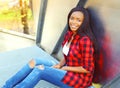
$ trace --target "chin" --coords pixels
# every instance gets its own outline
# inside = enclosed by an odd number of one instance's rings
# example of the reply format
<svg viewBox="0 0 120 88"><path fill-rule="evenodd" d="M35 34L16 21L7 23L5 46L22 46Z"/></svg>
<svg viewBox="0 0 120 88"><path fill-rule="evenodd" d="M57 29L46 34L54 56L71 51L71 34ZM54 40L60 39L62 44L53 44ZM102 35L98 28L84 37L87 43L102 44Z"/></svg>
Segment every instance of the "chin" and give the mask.
<svg viewBox="0 0 120 88"><path fill-rule="evenodd" d="M72 29L71 31L76 32L76 29Z"/></svg>
<svg viewBox="0 0 120 88"><path fill-rule="evenodd" d="M76 33L76 30L70 30L74 33Z"/></svg>

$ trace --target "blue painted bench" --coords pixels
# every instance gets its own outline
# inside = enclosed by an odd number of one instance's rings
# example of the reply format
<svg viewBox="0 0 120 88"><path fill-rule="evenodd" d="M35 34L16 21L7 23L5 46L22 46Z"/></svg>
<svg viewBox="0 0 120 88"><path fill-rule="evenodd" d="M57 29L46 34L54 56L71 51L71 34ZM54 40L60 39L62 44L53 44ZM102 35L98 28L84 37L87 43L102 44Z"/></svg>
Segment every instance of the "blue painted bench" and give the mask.
<svg viewBox="0 0 120 88"><path fill-rule="evenodd" d="M31 58L41 57L41 58L43 57L44 59L47 58L55 60L57 60L50 55L42 50L42 49L35 45L35 46L28 47L24 48L11 51L0 53L0 88L1 88L5 81L18 71L20 68L30 60L31 60ZM60 88L56 86L45 81L40 81L36 86L35 88Z"/></svg>

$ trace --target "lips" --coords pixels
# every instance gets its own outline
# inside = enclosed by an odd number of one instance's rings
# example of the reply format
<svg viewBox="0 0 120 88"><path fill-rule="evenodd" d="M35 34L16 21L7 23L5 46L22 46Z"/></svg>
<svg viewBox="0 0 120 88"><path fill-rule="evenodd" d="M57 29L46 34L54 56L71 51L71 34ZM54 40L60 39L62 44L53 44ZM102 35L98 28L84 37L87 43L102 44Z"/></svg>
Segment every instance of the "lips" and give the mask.
<svg viewBox="0 0 120 88"><path fill-rule="evenodd" d="M78 27L73 25L72 24L71 29L77 29Z"/></svg>

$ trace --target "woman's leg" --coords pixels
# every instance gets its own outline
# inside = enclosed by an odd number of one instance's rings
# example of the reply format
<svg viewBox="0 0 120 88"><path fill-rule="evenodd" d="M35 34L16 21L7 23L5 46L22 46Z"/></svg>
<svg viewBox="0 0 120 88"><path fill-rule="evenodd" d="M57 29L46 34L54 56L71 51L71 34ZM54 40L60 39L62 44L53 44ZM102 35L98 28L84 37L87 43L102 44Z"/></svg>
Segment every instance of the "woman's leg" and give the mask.
<svg viewBox="0 0 120 88"><path fill-rule="evenodd" d="M27 78L26 77L32 70L36 65L45 64L43 65L51 66L57 63L57 60L56 62L50 59L42 58L40 59L33 59L20 70L12 77L6 81L6 84L2 87L5 88L12 88L23 80L25 79L23 78Z"/></svg>
<svg viewBox="0 0 120 88"><path fill-rule="evenodd" d="M60 87L61 88L73 88L71 87L70 87L62 82L61 81L64 76L66 73L66 71L58 69L57 69L50 67L46 66L44 67L40 65L41 66L39 66L35 68L34 69L22 82L15 87L16 88L34 88L34 87L41 79L44 80L45 80Z"/></svg>
<svg viewBox="0 0 120 88"><path fill-rule="evenodd" d="M47 58L48 57L45 57L41 58L36 58L31 60L35 63L36 66L39 65L51 66L57 64L58 63L60 63L56 60L49 59L49 57Z"/></svg>
<svg viewBox="0 0 120 88"><path fill-rule="evenodd" d="M41 73L41 69L40 71L39 69L35 67L29 75L21 82L14 87L15 88L34 88L34 87L41 79L41 75L40 77Z"/></svg>
<svg viewBox="0 0 120 88"><path fill-rule="evenodd" d="M5 84L2 88L13 88L15 84L16 85L17 84L25 78L32 70L32 67L31 69L27 63L24 67L23 65L23 68L17 72L14 76L7 80Z"/></svg>
<svg viewBox="0 0 120 88"><path fill-rule="evenodd" d="M63 70L50 67L47 67L47 65L43 71L42 71L41 75L41 79L42 79L56 85L60 87L61 88L73 88L63 83L62 80L65 75L67 71L65 71Z"/></svg>

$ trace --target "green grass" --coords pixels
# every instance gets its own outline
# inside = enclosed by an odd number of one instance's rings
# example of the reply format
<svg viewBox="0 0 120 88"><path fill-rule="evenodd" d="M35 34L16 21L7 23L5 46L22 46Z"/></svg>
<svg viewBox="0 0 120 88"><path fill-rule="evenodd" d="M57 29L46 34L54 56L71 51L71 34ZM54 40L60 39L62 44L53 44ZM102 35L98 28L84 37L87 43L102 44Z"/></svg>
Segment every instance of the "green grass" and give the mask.
<svg viewBox="0 0 120 88"><path fill-rule="evenodd" d="M9 9L5 10L7 9L0 11L0 21L4 21L15 20L19 20L21 18L20 9L18 8L12 8L14 9ZM28 9L28 20L31 20L32 18L32 13L30 9Z"/></svg>
<svg viewBox="0 0 120 88"><path fill-rule="evenodd" d="M21 15L20 8L11 8L13 9L3 8L5 9L0 9L0 28L2 28L14 31L23 33L23 26L24 26L21 21L21 17L23 17ZM29 29L30 35L34 35L35 31L34 33L33 28L34 23L31 9L29 8L28 7L28 11L27 14L28 12L27 17L28 17L27 20L28 25Z"/></svg>

